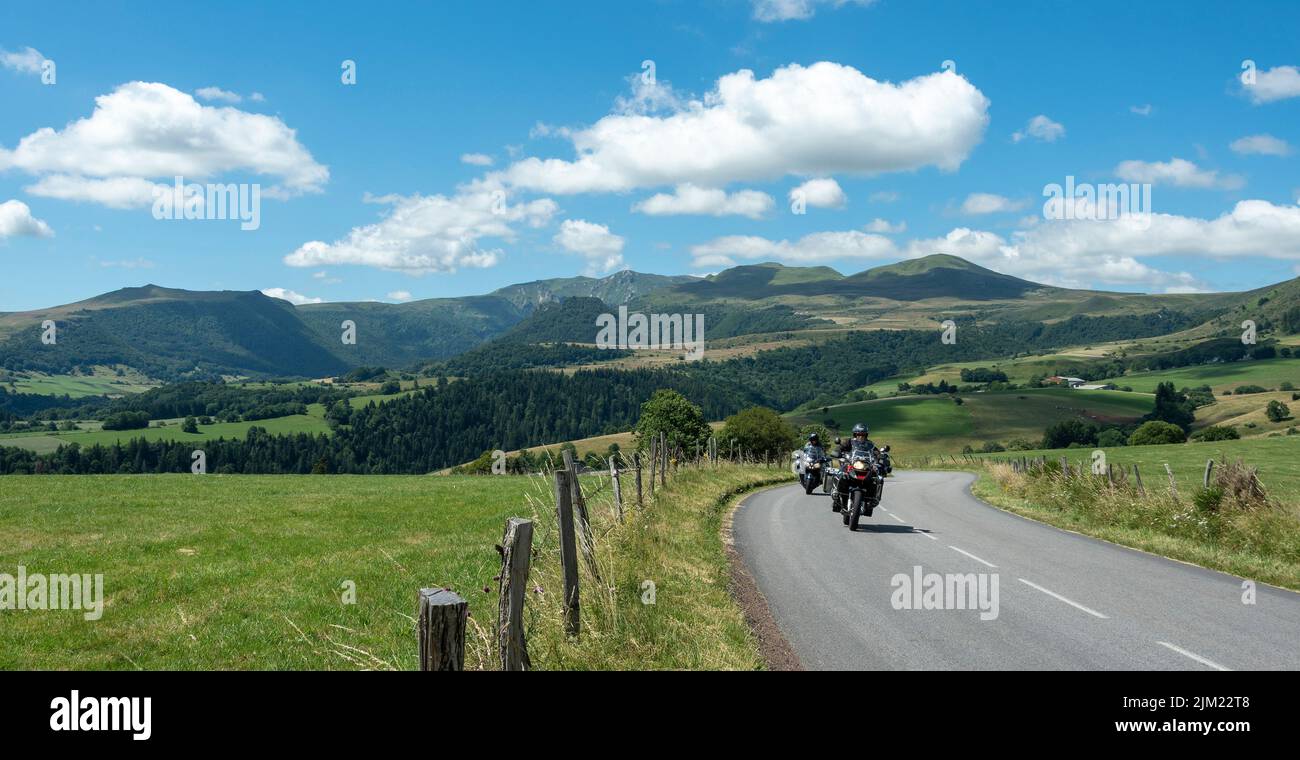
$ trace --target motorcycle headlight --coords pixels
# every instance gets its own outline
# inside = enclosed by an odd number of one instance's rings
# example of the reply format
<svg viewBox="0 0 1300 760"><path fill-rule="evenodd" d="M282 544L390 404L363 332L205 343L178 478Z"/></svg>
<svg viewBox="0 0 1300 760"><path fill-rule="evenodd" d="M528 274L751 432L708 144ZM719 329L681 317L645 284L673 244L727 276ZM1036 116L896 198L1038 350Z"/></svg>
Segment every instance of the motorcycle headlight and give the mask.
<svg viewBox="0 0 1300 760"><path fill-rule="evenodd" d="M855 461L853 464L853 468L856 470L862 470L866 469L866 463L862 461Z"/></svg>

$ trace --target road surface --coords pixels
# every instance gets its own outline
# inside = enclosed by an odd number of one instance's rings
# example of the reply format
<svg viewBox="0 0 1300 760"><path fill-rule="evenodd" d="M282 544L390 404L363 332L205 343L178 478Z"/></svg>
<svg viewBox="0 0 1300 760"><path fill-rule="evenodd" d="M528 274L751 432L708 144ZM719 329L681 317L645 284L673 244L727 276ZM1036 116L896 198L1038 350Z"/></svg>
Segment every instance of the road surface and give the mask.
<svg viewBox="0 0 1300 760"><path fill-rule="evenodd" d="M887 480L882 504L851 533L820 489L807 496L797 485L759 492L745 499L733 518L734 543L768 602L773 617L806 669L1056 669L1223 670L1300 668L1300 594L1255 583L1254 605L1243 602L1243 579L1109 544L1003 512L969 495L970 473L905 471Z"/></svg>

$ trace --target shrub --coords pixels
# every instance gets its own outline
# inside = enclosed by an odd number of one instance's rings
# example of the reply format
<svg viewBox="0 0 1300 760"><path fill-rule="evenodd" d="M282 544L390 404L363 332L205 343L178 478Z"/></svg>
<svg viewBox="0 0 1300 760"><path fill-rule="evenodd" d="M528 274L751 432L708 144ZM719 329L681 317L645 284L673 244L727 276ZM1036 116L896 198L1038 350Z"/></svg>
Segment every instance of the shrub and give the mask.
<svg viewBox="0 0 1300 760"><path fill-rule="evenodd" d="M747 455L763 457L788 456L797 443L797 434L793 427L774 411L765 407L752 407L741 411L726 419L719 440L730 443L734 439L736 445Z"/></svg>
<svg viewBox="0 0 1300 760"><path fill-rule="evenodd" d="M1004 446L994 441L988 441L990 442L985 442L981 448L981 452L986 453L993 453L1002 452L1006 450Z"/></svg>
<svg viewBox="0 0 1300 760"><path fill-rule="evenodd" d="M1243 385L1233 389L1233 393L1237 395L1242 395L1268 392L1268 389L1258 385L1249 384L1247 385Z"/></svg>
<svg viewBox="0 0 1300 760"><path fill-rule="evenodd" d="M1128 439L1128 445L1133 446L1169 444L1184 442L1186 438L1182 428L1174 424L1157 420L1150 420L1138 427Z"/></svg>
<svg viewBox="0 0 1300 760"><path fill-rule="evenodd" d="M1286 404L1276 400L1270 400L1266 408L1266 416L1271 422L1278 423L1290 418L1291 416L1289 408Z"/></svg>
<svg viewBox="0 0 1300 760"><path fill-rule="evenodd" d="M1103 431L1098 435L1097 444L1099 447L1106 448L1123 446L1127 445L1127 440L1122 430L1115 428L1111 428Z"/></svg>
<svg viewBox="0 0 1300 760"><path fill-rule="evenodd" d="M1192 440L1204 442L1209 442L1240 439L1240 435L1234 427L1228 426L1209 426L1194 433L1191 437Z"/></svg>

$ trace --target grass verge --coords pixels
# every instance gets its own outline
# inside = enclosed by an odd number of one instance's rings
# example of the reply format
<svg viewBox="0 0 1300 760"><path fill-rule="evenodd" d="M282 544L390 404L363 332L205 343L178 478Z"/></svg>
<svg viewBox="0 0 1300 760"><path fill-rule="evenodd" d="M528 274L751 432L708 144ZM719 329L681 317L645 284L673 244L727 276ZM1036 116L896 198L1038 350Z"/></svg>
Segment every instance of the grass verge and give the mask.
<svg viewBox="0 0 1300 760"><path fill-rule="evenodd" d="M1062 478L1058 470L1041 476L1015 472L1010 465L988 462L971 490L976 496L1000 508L1059 527L1159 555L1294 590L1300 590L1300 504L1271 499L1266 502L1239 503L1212 488L1171 490L1163 476L1152 472L1144 495L1129 487L1111 487L1103 477Z"/></svg>

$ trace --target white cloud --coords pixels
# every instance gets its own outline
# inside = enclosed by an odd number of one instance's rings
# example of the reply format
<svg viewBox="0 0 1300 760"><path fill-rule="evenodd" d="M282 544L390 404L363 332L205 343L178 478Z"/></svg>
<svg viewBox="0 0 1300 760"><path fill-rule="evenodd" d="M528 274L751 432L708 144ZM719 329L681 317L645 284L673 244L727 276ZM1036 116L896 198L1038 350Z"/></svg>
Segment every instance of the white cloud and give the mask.
<svg viewBox="0 0 1300 760"><path fill-rule="evenodd" d="M318 297L309 297L288 289L276 287L277 288L265 288L260 291L265 295L274 298L285 300L295 305L314 304L323 303L323 299Z"/></svg>
<svg viewBox="0 0 1300 760"><path fill-rule="evenodd" d="M892 191L880 191L870 194L868 201L875 203L891 203L899 201L901 196L898 192Z"/></svg>
<svg viewBox="0 0 1300 760"><path fill-rule="evenodd" d="M387 298L401 302L410 301L413 297L410 291L400 290L387 293Z"/></svg>
<svg viewBox="0 0 1300 760"><path fill-rule="evenodd" d="M846 259L879 259L897 255L897 249L892 241L880 235L851 230L839 232L820 232L811 234L794 241L786 240L775 241L756 236L725 236L692 247L693 267L733 267L740 260L770 260L801 264L828 262Z"/></svg>
<svg viewBox="0 0 1300 760"><path fill-rule="evenodd" d="M265 102L266 100L265 96L260 92L253 92L250 96L250 100L254 102Z"/></svg>
<svg viewBox="0 0 1300 760"><path fill-rule="evenodd" d="M367 201L392 206L382 220L374 224L353 228L347 236L330 244L320 241L307 242L283 259L285 264L296 267L317 267L349 264L369 266L416 275L454 271L466 267L484 268L494 266L504 254L499 248L484 248L479 242L486 238L512 241L515 235L513 224L520 223L539 228L548 222L557 209L555 202L545 198L510 206L500 187L481 182L463 186L455 195L367 197Z"/></svg>
<svg viewBox="0 0 1300 760"><path fill-rule="evenodd" d="M1295 66L1280 66L1267 70L1256 71L1256 80L1254 84L1243 86L1254 104L1258 105L1300 96L1300 69Z"/></svg>
<svg viewBox="0 0 1300 760"><path fill-rule="evenodd" d="M987 193L971 193L961 205L961 213L969 215L978 215L1018 211L1024 209L1028 203L1024 201L1014 201L1003 196Z"/></svg>
<svg viewBox="0 0 1300 760"><path fill-rule="evenodd" d="M58 130L46 126L22 138L12 151L0 148L0 169L16 168L41 178L34 187L51 196L123 206L136 205L148 179L163 178L169 185L176 175L199 181L226 172L245 171L278 179L283 185L262 190L272 197L320 191L329 178L328 168L317 163L289 127L276 117L249 113L230 107L203 106L188 94L159 83L131 82L97 98L93 113Z"/></svg>
<svg viewBox="0 0 1300 760"><path fill-rule="evenodd" d="M885 234L898 234L906 231L907 227L906 222L900 222L893 224L883 218L878 218L864 226L865 230L872 233Z"/></svg>
<svg viewBox="0 0 1300 760"><path fill-rule="evenodd" d="M1195 257L1218 260L1257 256L1300 262L1300 205L1277 205L1261 200L1246 200L1214 220L1161 214L1104 221L1085 220L1049 221L1016 231L1009 238L987 231L959 227L939 238L917 239L898 244L885 237L853 231L815 233L793 242L750 236L723 237L692 247L695 267L733 266L738 260L770 259L799 264L840 259L904 259L939 253L955 255L987 267L1033 281L1067 287L1114 285L1177 292L1205 290L1204 284L1185 271L1163 271L1139 259L1165 257Z"/></svg>
<svg viewBox="0 0 1300 760"><path fill-rule="evenodd" d="M1144 116L1148 116L1153 112L1153 108L1151 104L1145 104L1141 106L1130 106L1129 111L1137 115Z"/></svg>
<svg viewBox="0 0 1300 760"><path fill-rule="evenodd" d="M675 215L709 215L713 216L738 215L754 219L761 218L771 210L775 203L772 197L766 193L752 190L742 190L730 194L720 189L699 187L689 182L677 186L672 194L660 193L652 196L633 205L632 211L654 216Z"/></svg>
<svg viewBox="0 0 1300 760"><path fill-rule="evenodd" d="M460 156L460 161L465 164L477 166L490 166L494 163L491 156L481 153L465 153Z"/></svg>
<svg viewBox="0 0 1300 760"><path fill-rule="evenodd" d="M1234 175L1220 176L1216 170L1204 170L1189 161L1176 157L1167 162L1148 162L1137 160L1122 161L1115 169L1115 175L1128 182L1170 185L1177 187L1235 189L1245 184L1243 179Z"/></svg>
<svg viewBox="0 0 1300 760"><path fill-rule="evenodd" d="M805 20L814 16L817 5L831 5L836 8L849 4L864 6L872 5L876 0L752 0L753 10L753 17L760 22L778 22L790 20Z"/></svg>
<svg viewBox="0 0 1300 760"><path fill-rule="evenodd" d="M9 51L0 49L0 66L22 73L38 75L42 73L42 66L46 58L38 51L30 46L21 51Z"/></svg>
<svg viewBox="0 0 1300 760"><path fill-rule="evenodd" d="M1237 153L1245 155L1253 154L1279 156L1288 156L1292 151L1291 146L1285 141L1267 134L1242 137L1230 144L1230 149Z"/></svg>
<svg viewBox="0 0 1300 760"><path fill-rule="evenodd" d="M802 197L808 206L827 208L843 208L847 202L847 197L838 183L832 178L815 178L807 181L791 190L788 197L793 201L797 198Z"/></svg>
<svg viewBox="0 0 1300 760"><path fill-rule="evenodd" d="M209 101L219 101L234 104L240 103L243 98L238 94L234 92L224 90L218 87L212 86L200 88L194 92L201 99Z"/></svg>
<svg viewBox="0 0 1300 760"><path fill-rule="evenodd" d="M124 209L150 207L153 202L155 188L165 189L169 187L136 177L117 177L102 179L92 179L80 176L55 174L42 177L34 184L24 187L25 191L33 195L64 200L94 202L111 208Z"/></svg>
<svg viewBox="0 0 1300 760"><path fill-rule="evenodd" d="M730 183L774 179L788 175L818 176L841 173L867 175L932 166L954 171L982 139L988 120L989 100L966 80L950 72L929 74L897 84L873 80L850 66L821 62L806 67L791 63L762 80L746 69L721 77L712 93L665 116L614 113L585 128L568 134L577 155L574 160L529 158L513 163L501 177L515 186L553 193L620 192L638 188L691 183L704 187L723 187Z"/></svg>
<svg viewBox="0 0 1300 760"><path fill-rule="evenodd" d="M41 237L52 237L54 233L47 223L34 217L26 204L17 200L11 200L0 203L0 239L19 235Z"/></svg>
<svg viewBox="0 0 1300 760"><path fill-rule="evenodd" d="M587 261L586 274L591 275L605 274L621 266L623 262L622 252L625 242L624 238L612 233L606 225L592 223L582 220L569 219L562 222L560 231L554 236L554 242L570 252L582 255Z"/></svg>
<svg viewBox="0 0 1300 760"><path fill-rule="evenodd" d="M1013 133L1012 138L1013 142L1020 142L1025 139L1030 138L1045 142L1053 142L1065 135L1065 126L1041 114L1031 118L1024 129Z"/></svg>

